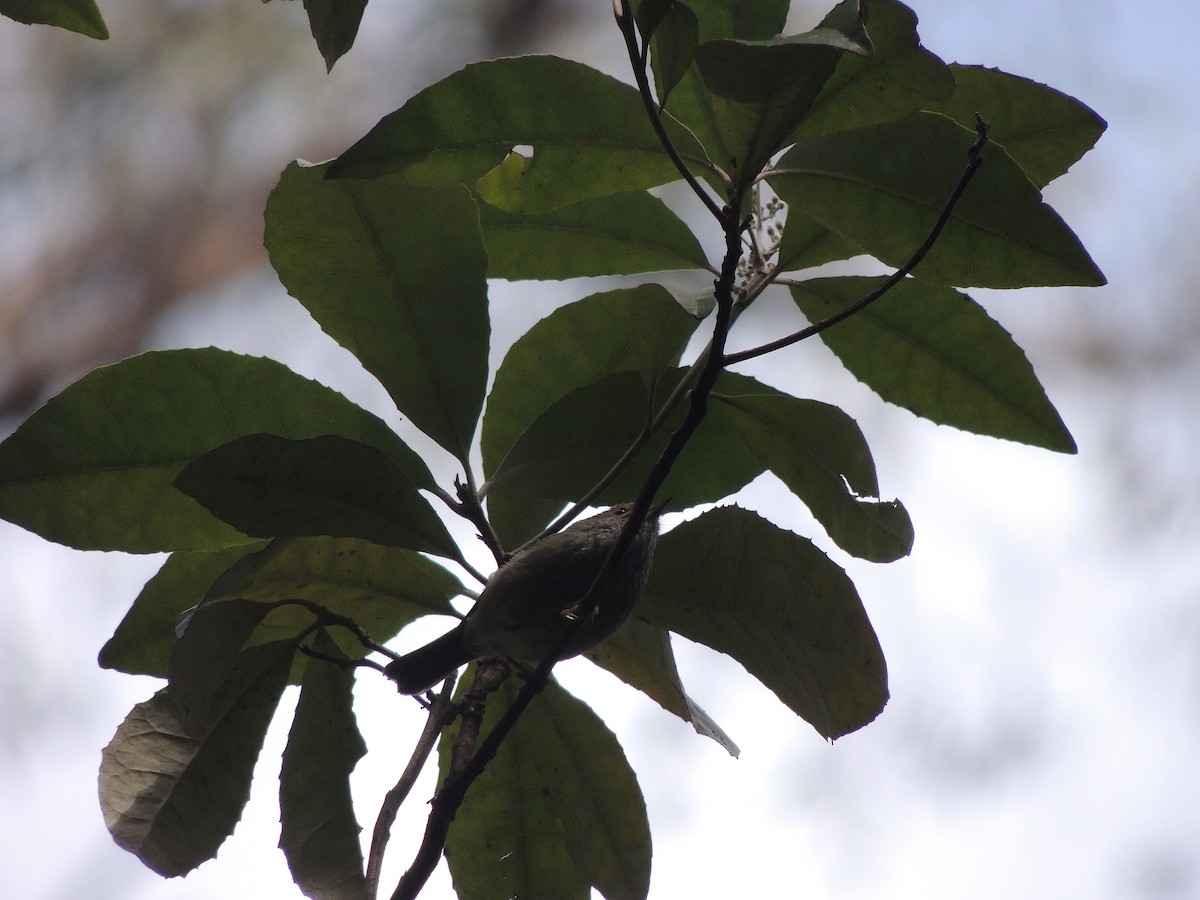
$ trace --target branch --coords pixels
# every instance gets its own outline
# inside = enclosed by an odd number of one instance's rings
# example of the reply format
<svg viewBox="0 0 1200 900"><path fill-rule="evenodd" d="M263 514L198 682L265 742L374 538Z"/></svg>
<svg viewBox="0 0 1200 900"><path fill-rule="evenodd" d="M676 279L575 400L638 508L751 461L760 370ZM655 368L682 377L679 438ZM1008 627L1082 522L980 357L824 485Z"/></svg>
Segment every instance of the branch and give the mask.
<svg viewBox="0 0 1200 900"><path fill-rule="evenodd" d="M905 263L881 285L850 305L820 321L792 334L752 349L726 355L723 363L728 366L761 356L807 339L858 313L883 296L911 273L935 245L967 187L983 164L982 151L988 140L988 124L976 113L977 139L969 149L967 165L945 204L937 221L925 240Z"/></svg>
<svg viewBox="0 0 1200 900"><path fill-rule="evenodd" d="M398 810L410 792L441 732L453 720L455 713L450 703L455 679L452 675L445 682L430 708L424 728L415 746L409 761L394 787L386 794L375 824L366 869L367 896L374 899L377 895L384 854Z"/></svg>
<svg viewBox="0 0 1200 900"><path fill-rule="evenodd" d="M464 782L461 776L456 777L455 773L470 766L478 754L466 759L473 747L483 720L485 698L506 679L510 671L505 663L497 666L479 666L470 690L463 699L460 710L462 724L454 746L451 770L445 784L431 802L432 808L422 842L412 863L400 880L392 896L392 900L413 900L420 892L443 854L450 826L474 776Z"/></svg>
<svg viewBox="0 0 1200 900"><path fill-rule="evenodd" d="M726 253L715 289L717 308L712 341L695 387L691 390L689 411L678 429L674 432L646 480L616 542L581 602L576 616L548 651L510 706L473 755L463 762L461 771L448 778L435 798L422 844L413 863L400 882L391 900L414 900L443 854L448 830L471 784L485 769L534 697L545 687L551 671L581 626L589 619L600 598L649 513L651 502L687 443L707 412L707 398L723 368L724 345L734 317L735 283L741 252L742 223L737 218L742 199L736 191L729 204L720 213L726 240Z"/></svg>
<svg viewBox="0 0 1200 900"><path fill-rule="evenodd" d="M709 211L719 221L723 221L723 211L718 203L690 170L667 133L647 75L648 41L644 52L638 45L637 27L628 0L613 0L614 15L623 37L639 92L651 124L665 151L684 179ZM729 185L729 178L721 173L725 182Z"/></svg>

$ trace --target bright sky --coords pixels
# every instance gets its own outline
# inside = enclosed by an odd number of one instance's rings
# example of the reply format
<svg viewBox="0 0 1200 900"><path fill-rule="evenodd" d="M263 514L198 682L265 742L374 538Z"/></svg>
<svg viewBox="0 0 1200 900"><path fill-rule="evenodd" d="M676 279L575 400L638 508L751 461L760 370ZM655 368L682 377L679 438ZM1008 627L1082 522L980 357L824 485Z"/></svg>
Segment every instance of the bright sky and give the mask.
<svg viewBox="0 0 1200 900"><path fill-rule="evenodd" d="M611 722L643 783L656 843L651 897L836 898L1179 898L1200 896L1200 725L1199 476L1196 465L1195 356L1195 200L1200 184L1200 99L1193 65L1200 6L1189 0L1134 5L1108 0L913 0L925 45L944 59L992 65L1051 84L1090 103L1111 125L1096 150L1048 195L1111 279L1109 288L981 295L990 312L1021 340L1082 449L1078 457L1061 457L928 425L883 404L843 375L822 349L805 345L757 372L779 384L804 364L822 374L820 398L842 404L859 420L873 447L884 494L905 500L917 528L913 557L884 568L848 562L888 656L892 700L878 722L830 747L733 664L698 648L680 648L683 675L693 694L743 748L737 761L608 677L577 663L562 667L562 678ZM297 896L279 852L275 776L284 734L273 731L247 817L216 859L182 881L164 882L110 842L94 795L99 752L131 705L155 690L153 682L98 670L94 656L158 561L65 550L0 522L0 593L6 601L9 655L0 660L0 682L17 717L1 731L0 828L8 896L46 900ZM269 271L162 325L155 346L218 346L274 356L370 405L384 407L382 392L287 299ZM358 716L372 750L355 777L366 829L421 714L381 684L364 685ZM739 501L811 536L806 512L768 482L759 481ZM1063 353L1091 340L1135 347L1109 376ZM423 820L413 800L392 843L403 858ZM377 44L366 34L361 64L353 50L338 68L368 64ZM0 23L0 46L22 39L20 27ZM424 897L449 896L444 868Z"/></svg>

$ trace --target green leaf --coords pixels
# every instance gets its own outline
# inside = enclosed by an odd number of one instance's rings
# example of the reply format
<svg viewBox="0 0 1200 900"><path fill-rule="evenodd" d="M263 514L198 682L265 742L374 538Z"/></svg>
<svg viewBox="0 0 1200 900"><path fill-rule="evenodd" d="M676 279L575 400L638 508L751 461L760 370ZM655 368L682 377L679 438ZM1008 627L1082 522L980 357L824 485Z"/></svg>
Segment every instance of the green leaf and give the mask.
<svg viewBox="0 0 1200 900"><path fill-rule="evenodd" d="M190 737L184 729L175 701L165 689L134 707L103 752L99 780L100 803L107 827L118 845L138 856L152 870L167 877L185 874L212 857L234 827L247 800L254 767L266 731L282 693L295 647L294 642L280 642L246 650L213 705L220 714L214 718L211 730L201 737Z"/></svg>
<svg viewBox="0 0 1200 900"><path fill-rule="evenodd" d="M711 717L687 695L680 679L667 631L630 617L617 634L584 655L589 659L647 695L662 707L692 725L696 732L715 741L736 758L740 752L738 747Z"/></svg>
<svg viewBox="0 0 1200 900"><path fill-rule="evenodd" d="M535 152L518 180L491 184L483 199L512 211L544 211L596 197L643 189L677 180L680 175L662 149L635 89L582 64L550 56L527 56L474 63L417 94L400 109L387 116L329 167L331 178L363 178L395 173L414 183L441 185L473 182L501 163L515 146L532 146ZM687 130L668 120L667 131L685 158L698 167L706 163L702 150Z"/></svg>
<svg viewBox="0 0 1200 900"><path fill-rule="evenodd" d="M266 548L235 563L213 583L205 596L206 604L241 599L276 605L250 643L297 637L316 621L307 604L356 621L378 642L387 641L415 619L428 614L456 615L449 601L465 592L462 584L453 574L419 553L347 538L312 537L275 540ZM338 631L334 634L345 654L357 659L367 652L349 632Z"/></svg>
<svg viewBox="0 0 1200 900"><path fill-rule="evenodd" d="M955 80L948 67L938 58L923 48L916 30L917 18L909 8L894 0L870 0L866 29L873 51L869 57L854 53L843 53L835 71L789 138L789 142L822 134L895 120L917 111L929 102L943 99L955 91ZM967 124L974 126L973 117Z"/></svg>
<svg viewBox="0 0 1200 900"><path fill-rule="evenodd" d="M327 67L327 71L331 71L335 62L353 46L366 4L366 0L304 0L304 6L308 15L311 31Z"/></svg>
<svg viewBox="0 0 1200 900"><path fill-rule="evenodd" d="M98 661L101 667L130 673L167 677L169 659L176 640L177 627L184 621L185 614L199 604L211 584L236 561L264 545L260 542L213 552L178 552L171 555L156 574L148 581L100 652Z"/></svg>
<svg viewBox="0 0 1200 900"><path fill-rule="evenodd" d="M1104 120L1080 101L1040 83L994 69L956 64L950 66L958 87L944 102L931 104L927 108L951 117L965 126L973 128L975 112L981 114L990 127L989 138L1002 146L1021 167L1035 186L1042 187L1061 175L1093 147L1108 125Z"/></svg>
<svg viewBox="0 0 1200 900"><path fill-rule="evenodd" d="M63 28L90 37L103 40L109 39L109 33L94 0L0 0L0 14L23 24L46 24Z"/></svg>
<svg viewBox="0 0 1200 900"><path fill-rule="evenodd" d="M798 143L781 159L770 182L773 189L786 203L858 245L891 267L903 265L928 236L965 169L968 151L976 135L949 119L932 113L920 113L896 122L833 134ZM1011 288L1039 285L1101 285L1105 279L1073 233L1043 200L1019 166L997 145L988 145L983 152L984 166L971 182L938 241L913 273L918 278L943 284Z"/></svg>
<svg viewBox="0 0 1200 900"><path fill-rule="evenodd" d="M147 353L91 372L37 410L0 448L0 516L48 539L81 549L107 549L141 553L169 550L211 550L252 542L172 486L175 476L192 459L240 436L262 432L300 439L333 432L379 447L422 488L433 484L425 464L379 419L330 389L300 376L275 361L210 348Z"/></svg>
<svg viewBox="0 0 1200 900"><path fill-rule="evenodd" d="M660 537L646 592L635 616L732 656L826 738L836 738L862 727L877 716L888 699L886 668L882 651L852 582L845 573L807 540L768 523L751 511L723 506L679 526Z"/></svg>
<svg viewBox="0 0 1200 900"><path fill-rule="evenodd" d="M354 679L352 671L322 660L308 659L300 696L282 762L280 785L281 838L279 842L297 886L312 900L368 900L359 835L361 829L354 814L349 776L368 748L359 732L352 707ZM341 657L337 646L322 629L313 636L313 649L328 656Z"/></svg>
<svg viewBox="0 0 1200 900"><path fill-rule="evenodd" d="M351 537L386 545L428 552L458 560L460 552L443 524L409 478L380 449L333 434L296 441L263 433L237 438L193 460L176 476L175 486L198 501L219 518L241 531L259 538L314 536Z"/></svg>
<svg viewBox="0 0 1200 900"><path fill-rule="evenodd" d="M487 264L475 203L462 187L422 188L395 178L366 182L325 180L326 166L289 164L267 202L265 240L271 261L287 291L305 306L324 331L353 353L386 388L399 409L420 429L461 460L466 460L486 388L489 333L486 278Z"/></svg>
<svg viewBox="0 0 1200 900"><path fill-rule="evenodd" d="M445 851L459 900L493 900L498 897L520 897L529 900L586 900L593 886L608 900L641 900L648 895L651 852L650 835L643 796L619 743L598 716L552 681L532 702L483 774L472 786L451 828ZM515 697L519 686L510 677L488 703L483 732L488 732ZM458 726L444 733L439 752L443 782L448 770L451 750Z"/></svg>
<svg viewBox="0 0 1200 900"><path fill-rule="evenodd" d="M780 271L793 271L817 266L829 262L853 258L865 253L861 248L804 215L802 209L797 207L788 209L778 253L777 264Z"/></svg>
<svg viewBox="0 0 1200 900"><path fill-rule="evenodd" d="M510 213L481 202L480 219L488 255L488 276L510 280L535 279L561 279L708 267L708 261L701 246L689 228L658 199L644 192L631 192L590 200L545 213L533 214Z"/></svg>
<svg viewBox="0 0 1200 900"><path fill-rule="evenodd" d="M908 279L865 309L820 335L851 373L886 400L940 424L1073 454L1076 444L1045 393L1028 360L1009 334L969 297L959 292ZM833 278L812 280L791 288L793 299L811 321L819 321L877 287L882 278Z"/></svg>
<svg viewBox="0 0 1200 900"><path fill-rule="evenodd" d="M834 71L843 50L870 54L870 43L863 28L859 0L843 0L815 30L803 34L763 40L722 33L710 38L701 15L701 41L696 54L697 77L684 77L666 107L692 129L711 157L744 190L773 156L789 142L785 138L803 117Z"/></svg>
<svg viewBox="0 0 1200 900"><path fill-rule="evenodd" d="M203 737L213 726L224 709L217 705L219 693L240 659L243 646L270 610L266 604L237 600L225 603L203 605L194 613L172 651L168 670L169 690L179 710L181 722L187 735L196 738Z"/></svg>
<svg viewBox="0 0 1200 900"><path fill-rule="evenodd" d="M709 414L717 416L712 426L736 436L753 455L805 503L838 546L855 556L877 562L891 562L909 554L914 538L912 522L900 501L880 501L875 468L868 446L857 424L837 407L812 400L804 400L778 392L748 378L726 375L718 393L714 392Z"/></svg>
<svg viewBox="0 0 1200 900"><path fill-rule="evenodd" d="M658 73L657 88L660 106L665 104L672 90L686 74L694 60L699 38L699 24L695 13L687 6L680 2L670 2L653 30L651 48L654 70ZM653 4L643 2L638 9L639 15ZM644 27L643 40L650 39Z"/></svg>
<svg viewBox="0 0 1200 900"><path fill-rule="evenodd" d="M484 472L491 478L514 443L541 413L574 389L591 383L606 375L622 371L639 371L644 384L651 388L666 370L676 365L698 322L684 313L668 290L657 284L647 284L596 294L559 308L531 328L513 344L498 369L483 420L481 442Z"/></svg>

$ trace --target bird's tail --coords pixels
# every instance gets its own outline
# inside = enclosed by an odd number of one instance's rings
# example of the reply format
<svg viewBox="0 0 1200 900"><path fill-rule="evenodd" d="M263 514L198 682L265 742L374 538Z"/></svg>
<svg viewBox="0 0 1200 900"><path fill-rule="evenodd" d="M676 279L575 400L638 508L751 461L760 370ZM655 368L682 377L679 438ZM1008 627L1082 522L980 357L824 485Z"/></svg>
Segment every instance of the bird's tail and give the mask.
<svg viewBox="0 0 1200 900"><path fill-rule="evenodd" d="M385 674L395 682L400 692L406 694L416 694L424 692L445 679L455 670L475 658L464 643L463 630L461 624L446 634L419 648L389 663L385 668Z"/></svg>

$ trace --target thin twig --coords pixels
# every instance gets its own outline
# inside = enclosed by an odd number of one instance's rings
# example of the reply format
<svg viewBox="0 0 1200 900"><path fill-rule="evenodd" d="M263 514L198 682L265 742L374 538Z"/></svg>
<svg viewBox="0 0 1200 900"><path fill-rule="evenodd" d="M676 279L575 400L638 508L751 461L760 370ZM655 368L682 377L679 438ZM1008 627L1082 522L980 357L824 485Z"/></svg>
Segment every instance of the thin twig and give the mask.
<svg viewBox="0 0 1200 900"><path fill-rule="evenodd" d="M977 114L977 138L968 152L968 163L945 204L937 221L927 237L907 261L878 287L844 308L820 321L792 334L751 349L725 355L724 364L728 366L761 356L812 337L858 313L886 294L909 275L933 248L951 217L956 206L983 163L982 151L988 140L988 124Z"/></svg>
<svg viewBox="0 0 1200 900"><path fill-rule="evenodd" d="M366 869L367 896L372 899L377 896L382 865L385 851L398 810L410 792L434 747L441 732L453 719L455 714L450 701L456 678L452 675L446 679L429 710L425 725L406 766L394 787L386 794L375 824Z"/></svg>
<svg viewBox="0 0 1200 900"><path fill-rule="evenodd" d="M722 221L723 213L721 206L690 170L666 131L660 111L649 82L646 63L649 54L639 49L636 23L628 0L613 0L615 18L623 37L635 79L652 127L672 162L693 191L709 211L718 221ZM723 180L730 183L726 175Z"/></svg>

